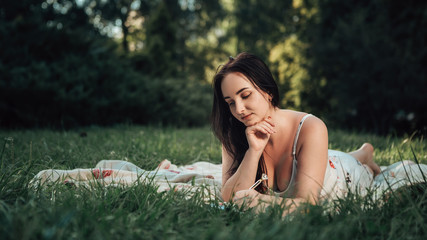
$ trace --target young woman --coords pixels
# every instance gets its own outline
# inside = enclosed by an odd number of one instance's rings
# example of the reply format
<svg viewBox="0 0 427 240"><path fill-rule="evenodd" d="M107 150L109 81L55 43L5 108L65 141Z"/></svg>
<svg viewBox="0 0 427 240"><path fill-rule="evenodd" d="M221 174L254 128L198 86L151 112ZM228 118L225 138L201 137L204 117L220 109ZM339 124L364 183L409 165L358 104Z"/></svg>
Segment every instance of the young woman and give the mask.
<svg viewBox="0 0 427 240"><path fill-rule="evenodd" d="M349 189L362 190L369 185L375 175L380 172L380 168L373 161L373 146L366 143L358 150L349 154L336 151L328 150L328 131L322 120L310 114L279 108L279 97L278 88L269 69L263 61L256 56L246 53L241 53L235 58L231 58L217 73L214 78L214 99L212 113L212 127L215 134L222 143L222 197L225 202L232 199L238 203L249 201L251 206L260 206L257 204L290 203L310 202L314 204L322 197L344 196ZM249 189L260 177L265 173L269 178L254 189Z"/></svg>

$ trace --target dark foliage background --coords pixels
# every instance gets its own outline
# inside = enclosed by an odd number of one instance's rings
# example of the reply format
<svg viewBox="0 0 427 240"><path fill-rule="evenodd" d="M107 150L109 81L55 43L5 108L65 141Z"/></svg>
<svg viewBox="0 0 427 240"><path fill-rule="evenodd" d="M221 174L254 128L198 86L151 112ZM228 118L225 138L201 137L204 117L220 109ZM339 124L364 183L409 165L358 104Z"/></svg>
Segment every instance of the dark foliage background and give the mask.
<svg viewBox="0 0 427 240"><path fill-rule="evenodd" d="M405 1L365 0L358 1L318 0L271 1L253 0L214 1L202 0L188 1L166 0L79 0L31 0L13 1L8 0L0 2L0 127L55 127L67 128L93 124L104 125L126 122L141 124L171 124L181 126L195 126L208 124L211 101L210 81L218 65L226 61L228 56L243 51L254 52L269 64L278 82L282 96L282 107L312 112L326 121L329 127L369 131L382 134L393 133L427 133L426 97L427 83L427 48L427 2L414 0Z"/></svg>
<svg viewBox="0 0 427 240"><path fill-rule="evenodd" d="M303 104L304 108L311 109L319 114L327 116L330 122L343 127L370 130L382 133L397 131L413 131L418 129L426 133L427 119L427 66L427 5L425 1L412 0L408 1L392 1L376 0L348 1L328 0L319 2L319 11L315 17L311 18L303 35L307 42L311 42L311 48L307 49L305 53L312 61L308 68L311 77L303 84L302 99L306 99Z"/></svg>
<svg viewBox="0 0 427 240"><path fill-rule="evenodd" d="M188 80L184 73L178 74L178 57L175 51L176 45L174 36L176 29L163 1L153 12L149 27L150 39L147 43L148 49L138 54L129 55L112 39L104 36L90 24L88 15L83 8L70 1L61 1L71 4L66 14L56 11L54 5L47 5L42 9L43 0L28 0L3 2L1 8L0 43L0 89L0 124L4 127L61 127L66 128L94 124L106 125L123 122L131 122L141 124L172 124L184 126L206 125L209 116L210 86L203 81ZM166 22L170 23L168 27L156 26Z"/></svg>

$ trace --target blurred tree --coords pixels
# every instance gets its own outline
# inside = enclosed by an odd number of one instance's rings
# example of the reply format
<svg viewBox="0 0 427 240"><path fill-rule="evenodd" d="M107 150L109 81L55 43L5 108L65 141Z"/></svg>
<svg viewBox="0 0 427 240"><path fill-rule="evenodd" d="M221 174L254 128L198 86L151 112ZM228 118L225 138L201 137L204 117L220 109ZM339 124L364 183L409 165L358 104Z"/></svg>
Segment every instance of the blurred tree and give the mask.
<svg viewBox="0 0 427 240"><path fill-rule="evenodd" d="M135 67L145 73L157 77L183 77L190 79L205 82L205 67L212 65L211 57L223 51L217 50L223 42L215 33L224 13L220 4L214 1L200 0L191 1L159 0L156 4L152 4L150 14L146 16L143 25L145 33L144 47L141 51L132 53L132 57ZM211 39L215 39L213 44L210 40L208 45L205 39Z"/></svg>
<svg viewBox="0 0 427 240"><path fill-rule="evenodd" d="M241 0L234 0L234 14L236 23L234 28L231 33L237 37L237 52L248 51L253 53L264 59L268 59L269 52L277 43L282 41L292 33L291 27L292 15L292 0L275 1L253 0L249 1Z"/></svg>
<svg viewBox="0 0 427 240"><path fill-rule="evenodd" d="M314 106L308 106L303 98L303 91L308 91L314 94L321 89L317 86L322 86L326 83L324 78L320 78L320 81L316 82L312 80L311 75L316 74L309 70L312 59L307 54L311 48L310 42L307 38L307 29L312 25L318 11L318 7L317 0L294 0L291 7L285 10L283 14L287 18L286 25L286 34L270 49L269 56L270 65L273 72L277 78L283 97L282 103L284 107L304 111L311 112L318 108Z"/></svg>
<svg viewBox="0 0 427 240"><path fill-rule="evenodd" d="M226 15L218 1L200 0L187 1L181 0L158 0L154 1L144 0L116 0L112 1L98 0L85 0L84 5L92 23L102 32L111 32L111 26L119 27L123 35L121 39L125 53L129 52L129 46L133 46L131 55L136 69L146 74L159 77L164 76L184 76L191 79L204 80L205 66L212 65L212 56L218 54L221 45L224 41L216 34L218 25ZM209 41L209 45L205 43L205 39L215 39ZM158 59L168 56L172 58L168 58ZM171 62L167 64L166 59Z"/></svg>
<svg viewBox="0 0 427 240"><path fill-rule="evenodd" d="M272 1L252 0L249 2L241 0L234 0L233 14L236 23L231 30L232 35L236 37L237 52L247 51L255 54L259 56L267 62L278 83L281 93L283 93L282 107L300 109L299 91L298 88L302 78L307 76L307 72L304 67L305 59L302 54L302 48L307 46L300 42L296 34L300 25L296 15L298 10L293 7L293 0L278 1Z"/></svg>
<svg viewBox="0 0 427 240"><path fill-rule="evenodd" d="M326 120L331 126L362 129L385 133L397 129L404 131L426 128L426 54L426 3L412 0L406 2L377 0L369 1L308 0L262 1L223 0L219 1L199 0L23 0L21 1L0 1L0 107L0 125L5 126L23 125L28 126L62 123L67 126L92 123L107 124L128 119L140 123L169 121L176 116L181 124L199 124L198 119L206 119L206 112L187 105L196 104L206 105L205 69L214 69L227 55L242 51L255 53L268 62L279 83L284 106L314 113ZM181 115L179 109L186 109L192 112ZM166 107L168 112L158 113ZM199 88L204 91L193 91Z"/></svg>
<svg viewBox="0 0 427 240"><path fill-rule="evenodd" d="M304 29L299 34L300 39L311 46L305 50L304 55L310 61L307 67L310 77L302 84L301 93L302 106L318 114L325 116L331 124L341 127L370 130L379 133L388 133L392 131L411 133L416 130L427 131L426 96L425 91L427 87L427 52L425 48L427 36L427 2L412 0L405 2L376 0L350 1L329 0L325 1L306 1L298 8L312 10L317 14L301 16L307 22Z"/></svg>
<svg viewBox="0 0 427 240"><path fill-rule="evenodd" d="M178 54L179 71L185 73L185 77L192 80L206 82L205 73L206 67L216 68L213 60L219 56L224 56L225 51L223 49L226 39L220 25L226 16L226 13L220 1L200 0L193 1L187 0L185 1L178 1L180 7L173 11L173 18L178 27L177 32Z"/></svg>
<svg viewBox="0 0 427 240"><path fill-rule="evenodd" d="M129 52L129 40L133 38L129 34L135 35L140 34L138 30L129 31L131 27L137 27L139 26L132 26L132 21L141 19L141 22L150 12L154 1L144 0L108 0L110 1L102 0L85 0L84 3L88 14L91 18L94 25L98 27L102 31L111 27L116 27L121 29L121 35L122 47L126 54ZM144 39L137 39L134 40L141 41ZM142 25L138 27L142 28Z"/></svg>
<svg viewBox="0 0 427 240"><path fill-rule="evenodd" d="M145 66L145 72L149 72L153 76L161 77L162 76L176 76L178 72L177 55L177 26L173 20L170 8L174 9L178 8L177 2L170 2L167 4L162 0L158 6L151 13L146 25L146 32L147 38L145 43L145 47L143 51L147 57L147 66Z"/></svg>
<svg viewBox="0 0 427 240"><path fill-rule="evenodd" d="M126 115L120 115L118 110L110 107L115 102L126 102L122 94L131 94L125 91L129 85L134 84L130 79L140 80L124 60L111 53L115 51L116 44L100 34L90 23L84 9L69 1L58 1L51 4L42 1L28 0L8 5L0 5L1 20L0 29L0 98L0 125L5 126L62 126L66 127L95 122L100 124L111 123L126 119Z"/></svg>
<svg viewBox="0 0 427 240"><path fill-rule="evenodd" d="M4 127L14 127L19 126L32 127L37 126L70 127L91 124L110 124L126 121L138 123L159 123L189 125L198 125L207 123L209 109L205 107L209 99L208 89L206 85L188 82L173 78L166 80L163 72L156 76L158 81L146 76L152 71L160 69L177 72L177 63L166 58L159 63L176 64L169 68L159 65L152 69L148 69L144 76L134 69L127 55L119 53L115 39L101 33L106 30L96 24L96 15L89 14L96 8L84 1L45 1L27 0L20 2L1 2L0 7L0 87L0 125ZM170 53L176 54L176 50L167 44L169 37L161 34L170 33L177 39L176 28L152 29L165 44L163 48L157 48L161 54ZM153 23L156 19L166 19L166 23L176 26L169 10L164 6L157 9L158 17L153 14ZM189 97L187 93L196 93Z"/></svg>
<svg viewBox="0 0 427 240"><path fill-rule="evenodd" d="M363 129L379 133L400 132L410 132L417 129L427 132L427 126L426 103L425 91L426 87L426 51L422 50L426 43L427 7L426 3L414 0L408 2L375 0L377 1L299 0L275 2L255 0L247 1L235 0L233 11L236 23L229 33L236 38L237 52L248 51L268 60L272 71L279 83L280 91L283 95L283 106L317 114L336 127Z"/></svg>

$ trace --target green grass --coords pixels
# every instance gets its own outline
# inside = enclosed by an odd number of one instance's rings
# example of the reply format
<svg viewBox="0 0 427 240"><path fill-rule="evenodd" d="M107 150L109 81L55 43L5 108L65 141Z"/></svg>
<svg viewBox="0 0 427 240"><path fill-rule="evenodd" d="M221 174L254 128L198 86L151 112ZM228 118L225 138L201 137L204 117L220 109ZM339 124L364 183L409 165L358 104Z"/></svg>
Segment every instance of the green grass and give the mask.
<svg viewBox="0 0 427 240"><path fill-rule="evenodd" d="M29 130L0 130L0 239L204 239L425 239L427 235L427 193L425 185L414 186L412 191L404 190L397 192L385 203L374 202L368 198L353 197L335 203L336 211L325 212L326 206L309 206L309 212L282 219L280 207L276 206L261 214L257 215L250 211L241 211L235 207L222 210L201 201L197 194L188 200L181 192L158 193L153 185L146 183L126 188L113 187L71 188L61 185L53 186L37 191L30 188L27 184L38 171L49 168L65 169L94 167L100 159L125 159L147 170L154 169L160 161L166 158L177 164L185 164L197 161L208 161L217 163L221 161L220 146L207 128L185 129L130 126L119 126L110 128L93 127L71 131ZM376 147L375 160L384 166L403 159L414 159L427 164L427 145L421 137L417 139L389 137L379 137L374 135L332 131L330 135L330 148L345 151L355 150L364 142L370 142ZM83 132L87 133L86 138L79 135Z"/></svg>

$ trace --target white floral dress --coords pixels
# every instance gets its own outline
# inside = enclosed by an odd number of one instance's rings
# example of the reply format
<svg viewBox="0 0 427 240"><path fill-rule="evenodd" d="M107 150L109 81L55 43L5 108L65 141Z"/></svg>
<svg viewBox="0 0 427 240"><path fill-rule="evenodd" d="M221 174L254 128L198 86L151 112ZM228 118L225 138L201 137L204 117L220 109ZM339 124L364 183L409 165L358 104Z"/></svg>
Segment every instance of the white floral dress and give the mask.
<svg viewBox="0 0 427 240"><path fill-rule="evenodd" d="M320 194L321 198L326 199L334 199L344 197L350 192L365 195L373 182L373 174L366 165L362 164L350 154L334 150L328 150L328 161L323 184L323 187ZM296 156L296 148L299 134L305 120L312 115L307 113L301 120L298 127L293 146L293 162L291 179L287 189L282 192L276 192L276 195L283 196L295 186L295 179L298 168L298 164Z"/></svg>

